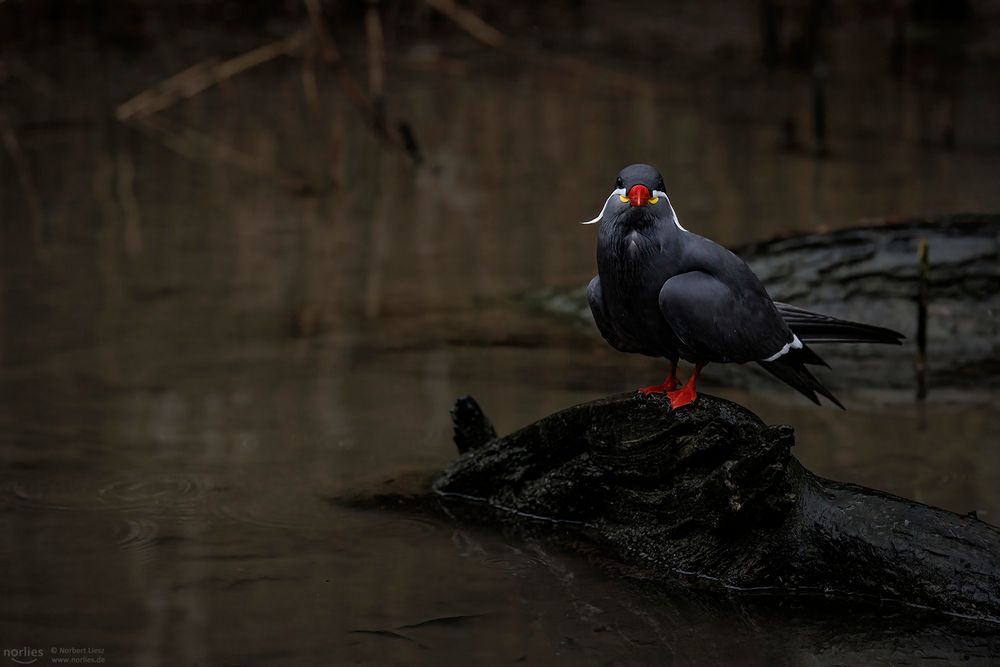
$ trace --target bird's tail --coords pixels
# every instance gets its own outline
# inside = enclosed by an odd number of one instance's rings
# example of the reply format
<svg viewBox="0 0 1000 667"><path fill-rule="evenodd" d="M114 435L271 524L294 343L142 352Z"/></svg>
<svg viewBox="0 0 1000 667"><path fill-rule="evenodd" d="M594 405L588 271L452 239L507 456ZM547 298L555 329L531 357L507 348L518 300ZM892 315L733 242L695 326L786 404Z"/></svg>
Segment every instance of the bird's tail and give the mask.
<svg viewBox="0 0 1000 667"><path fill-rule="evenodd" d="M818 355L806 346L800 349L793 349L773 361L761 361L757 362L760 366L780 380L798 391L818 405L820 404L817 393L829 399L839 407L845 409L841 403L808 369L805 364L826 364Z"/></svg>
<svg viewBox="0 0 1000 667"><path fill-rule="evenodd" d="M785 303L775 302L778 312L788 326L801 341L807 343L865 343L900 344L905 336L893 330L839 319L802 309Z"/></svg>
<svg viewBox="0 0 1000 667"><path fill-rule="evenodd" d="M789 328L804 343L862 343L901 344L904 335L889 329L840 319L805 310L785 303L775 302L777 310ZM760 366L785 383L797 390L815 403L820 404L817 394L824 396L843 409L844 407L836 397L820 383L818 379L806 368L805 364L829 366L822 358L804 344L801 349L791 349L785 354L772 361L758 361Z"/></svg>

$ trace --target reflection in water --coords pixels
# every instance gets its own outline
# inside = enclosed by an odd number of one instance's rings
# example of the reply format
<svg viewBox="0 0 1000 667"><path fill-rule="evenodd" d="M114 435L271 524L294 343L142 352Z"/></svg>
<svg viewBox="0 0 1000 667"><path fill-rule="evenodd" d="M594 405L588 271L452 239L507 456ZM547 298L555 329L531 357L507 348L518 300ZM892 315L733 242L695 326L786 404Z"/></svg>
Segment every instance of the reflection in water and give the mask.
<svg viewBox="0 0 1000 667"><path fill-rule="evenodd" d="M995 73L986 59L964 59L953 153L942 153L922 141L920 92L870 68L862 37L875 28L862 17L835 25L827 90L829 159L779 149L784 116L808 113L809 79L793 69L763 74L754 56L755 16L709 10L668 18L676 47L644 59L648 88L568 74L556 64L419 41L390 54L388 101L415 128L428 164L419 168L367 132L327 71L317 71L316 105L303 104L301 61L276 60L176 105L161 117L253 156L271 169L253 174L164 133L110 122L115 105L170 74L219 52L219 39L182 31L147 51L106 47L84 28L18 53L44 91L19 74L0 81L3 104L44 207L39 224L25 203L14 163L0 155L0 417L3 473L0 479L0 638L16 646L97 646L118 664L275 664L495 662L743 664L918 663L925 657L982 656L982 646L948 623L918 635L881 616L869 623L899 635L867 634L842 620L855 612L781 608L777 602L705 603L689 593L650 590L595 569L586 556L521 539L400 516L349 511L324 501L333 493L440 466L453 456L447 412L455 395L474 393L505 432L566 405L645 384L662 374L652 361L622 355L511 308L512 296L538 286L585 284L594 272L594 230L574 224L593 215L621 165L641 159L657 163L685 226L731 245L787 231L846 225L865 216L998 207ZM849 396L849 413L819 410L792 395L727 393L768 419L796 424L799 458L816 471L1000 521L1000 455L984 441L998 428L997 411L979 405L869 408L863 395ZM608 42L608 66L635 73ZM290 188L285 173L308 179L314 194ZM715 22L720 43L704 43L702 20ZM260 43L234 36L234 52Z"/></svg>

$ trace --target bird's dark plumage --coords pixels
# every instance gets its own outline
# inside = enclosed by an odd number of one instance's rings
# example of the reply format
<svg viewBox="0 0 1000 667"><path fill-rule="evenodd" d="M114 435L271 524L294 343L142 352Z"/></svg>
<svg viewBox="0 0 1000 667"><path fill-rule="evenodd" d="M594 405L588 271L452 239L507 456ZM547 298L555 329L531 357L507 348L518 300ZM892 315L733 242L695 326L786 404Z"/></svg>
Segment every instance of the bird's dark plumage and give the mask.
<svg viewBox="0 0 1000 667"><path fill-rule="evenodd" d="M664 190L663 177L651 166L638 164L623 169L598 218L589 222L600 222L597 250L598 275L589 283L588 298L596 324L606 341L620 351L667 358L671 363L671 376L664 384L646 388L643 393L668 393L675 408L692 401L696 395L694 382L701 367L710 362L756 363L818 404L817 393L844 407L806 368L806 364L827 365L806 343L850 342L899 343L902 335L887 329L837 319L773 301L760 282L743 260L719 245L682 228ZM674 367L679 357L696 364L695 374L684 389L675 391Z"/></svg>

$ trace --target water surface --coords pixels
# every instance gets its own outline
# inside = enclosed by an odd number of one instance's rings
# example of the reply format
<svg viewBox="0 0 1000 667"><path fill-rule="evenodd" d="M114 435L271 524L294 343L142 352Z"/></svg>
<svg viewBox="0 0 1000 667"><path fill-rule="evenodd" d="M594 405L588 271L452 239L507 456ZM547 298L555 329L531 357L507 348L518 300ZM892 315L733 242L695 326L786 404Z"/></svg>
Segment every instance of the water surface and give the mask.
<svg viewBox="0 0 1000 667"><path fill-rule="evenodd" d="M960 622L917 618L895 609L692 595L616 576L589 555L548 541L410 515L344 509L328 499L417 471L437 470L454 456L447 411L456 396L472 392L504 433L564 406L658 381L665 370L651 360L622 355L516 307L516 295L539 286L584 284L594 273L594 229L574 224L595 215L622 164L643 160L659 164L679 217L688 228L731 245L780 233L850 225L861 218L1000 208L996 70L988 50L973 51L953 92L961 104L954 151L940 147L936 106L912 80L895 81L843 46L830 81L831 156L781 149L781 120L790 114L808 128L809 78L787 69L764 74L754 55L753 25L736 16L723 48L708 45L649 64L649 87L594 81L538 60L417 40L389 53L389 109L414 126L427 161L419 167L369 133L327 72L318 73L316 102L304 95L301 59L279 59L162 112L174 130L143 129L113 121L113 107L146 87L220 50L217 42L192 29L139 50L110 47L82 28L16 55L37 78L7 78L0 93L42 204L42 217L31 215L14 162L0 158L0 638L4 647L93 647L111 664L855 664L938 664L968 656L984 664L995 646ZM991 443L1000 426L997 396L968 401L934 394L926 404L876 402L862 392L843 395L848 412L817 408L791 392L740 392L719 387L717 392L797 429L797 456L819 475L857 482L997 522L1000 516L1000 451ZM875 28L860 19L841 25L834 39L845 46ZM226 41L227 55L256 46L259 35ZM253 168L218 152L221 143L254 157ZM606 63L632 73L630 61Z"/></svg>

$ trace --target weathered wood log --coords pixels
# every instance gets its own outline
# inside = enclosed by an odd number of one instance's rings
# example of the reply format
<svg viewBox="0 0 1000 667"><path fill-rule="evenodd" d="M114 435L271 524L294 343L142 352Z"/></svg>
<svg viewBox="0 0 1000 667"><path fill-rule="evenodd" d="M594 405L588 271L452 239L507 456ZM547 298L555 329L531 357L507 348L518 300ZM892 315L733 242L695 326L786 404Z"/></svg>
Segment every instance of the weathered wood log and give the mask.
<svg viewBox="0 0 1000 667"><path fill-rule="evenodd" d="M928 220L918 219L766 241L735 249L759 276L773 298L838 317L888 327L904 333L908 339L902 347L862 345L816 345L816 349L836 370L822 377L832 388L860 385L878 388L914 388L917 382L918 332L923 326L926 335L925 380L929 388L996 388L1000 381L1000 215L955 215ZM544 313L559 316L596 337L598 333L590 315L584 287L566 289L554 288L526 295L526 302ZM734 367L712 368L711 377L740 387L756 381L756 375ZM921 264L921 247L926 248L927 263Z"/></svg>
<svg viewBox="0 0 1000 667"><path fill-rule="evenodd" d="M835 368L840 382L878 383L890 387L914 387L918 372L916 347L921 329L925 332L925 381L929 387L1000 387L1000 224L999 215L956 215L927 220L920 219L768 241L738 249L775 298L839 317L895 328L908 336L908 344L898 348L851 345L816 346L818 350Z"/></svg>
<svg viewBox="0 0 1000 667"><path fill-rule="evenodd" d="M492 427L472 399L461 399L453 413L457 446L463 453L433 483L438 495L481 501L506 518L543 519L577 525L583 536L609 549L616 558L657 577L691 576L734 589L861 596L1000 622L1000 530L972 516L962 516L867 488L822 479L809 472L792 456L793 430L788 425L768 426L752 413L734 403L702 394L694 405L672 412L661 398L627 394L582 404L549 416L506 437L491 437Z"/></svg>

